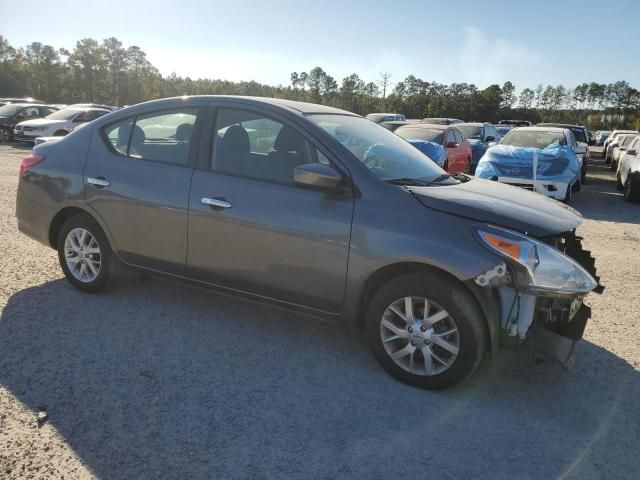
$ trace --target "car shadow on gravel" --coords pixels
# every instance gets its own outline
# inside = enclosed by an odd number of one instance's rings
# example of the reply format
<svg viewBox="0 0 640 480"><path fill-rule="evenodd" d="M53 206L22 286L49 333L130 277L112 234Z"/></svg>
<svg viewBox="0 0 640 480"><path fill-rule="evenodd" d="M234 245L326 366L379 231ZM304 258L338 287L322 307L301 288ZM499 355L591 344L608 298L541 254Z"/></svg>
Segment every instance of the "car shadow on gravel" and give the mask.
<svg viewBox="0 0 640 480"><path fill-rule="evenodd" d="M551 363L537 364L527 352L502 351L463 386L444 392L421 391L395 382L374 362L359 331L214 294L208 291L157 279L147 282L127 277L110 292L99 295L81 294L61 279L21 291L11 296L0 318L0 384L34 412L34 427L38 409L47 408L49 422L98 478L395 478L400 476L424 478L431 471L444 478L636 478L640 468L637 446L640 423L640 377L633 367L617 356L589 342L582 343L576 365L570 373Z"/></svg>

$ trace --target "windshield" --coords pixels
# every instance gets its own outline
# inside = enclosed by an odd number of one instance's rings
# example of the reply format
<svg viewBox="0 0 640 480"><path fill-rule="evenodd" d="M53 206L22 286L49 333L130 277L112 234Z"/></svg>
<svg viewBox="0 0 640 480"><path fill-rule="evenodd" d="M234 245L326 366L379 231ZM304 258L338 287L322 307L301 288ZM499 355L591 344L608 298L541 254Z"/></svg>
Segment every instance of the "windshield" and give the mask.
<svg viewBox="0 0 640 480"><path fill-rule="evenodd" d="M538 131L525 130L525 131L514 130L508 133L502 141L502 145L507 145L519 147L523 147L543 149L553 145L564 145L564 135L560 132L552 132L541 129Z"/></svg>
<svg viewBox="0 0 640 480"><path fill-rule="evenodd" d="M15 113L25 107L17 105L12 104L8 104L1 107L0 108L0 116L7 116L7 117L15 115Z"/></svg>
<svg viewBox="0 0 640 480"><path fill-rule="evenodd" d="M462 132L465 139L482 139L482 133L483 127L480 125L469 125L459 124L455 126Z"/></svg>
<svg viewBox="0 0 640 480"><path fill-rule="evenodd" d="M451 123L448 119L444 118L424 118L422 121L423 123L439 125L448 125Z"/></svg>
<svg viewBox="0 0 640 480"><path fill-rule="evenodd" d="M314 114L307 117L337 140L344 146L373 173L382 180L413 179L428 182L441 178L445 173L437 164L399 136L380 126L360 117L341 115Z"/></svg>
<svg viewBox="0 0 640 480"><path fill-rule="evenodd" d="M431 128L409 127L404 127L397 130L395 133L406 140L423 140L439 144L443 144L443 135L444 131L440 129Z"/></svg>
<svg viewBox="0 0 640 480"><path fill-rule="evenodd" d="M76 109L65 109L54 112L45 118L52 120L69 120L73 118L77 114L82 112L82 110Z"/></svg>

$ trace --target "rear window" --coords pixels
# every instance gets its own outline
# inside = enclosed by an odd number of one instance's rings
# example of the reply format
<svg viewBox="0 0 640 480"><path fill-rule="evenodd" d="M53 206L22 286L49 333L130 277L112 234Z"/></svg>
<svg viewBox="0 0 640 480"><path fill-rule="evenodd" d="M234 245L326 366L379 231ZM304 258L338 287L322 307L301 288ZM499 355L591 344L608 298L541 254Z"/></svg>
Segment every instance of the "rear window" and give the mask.
<svg viewBox="0 0 640 480"><path fill-rule="evenodd" d="M456 125L458 129L466 139L482 139L482 133L483 127L480 125Z"/></svg>
<svg viewBox="0 0 640 480"><path fill-rule="evenodd" d="M397 129L395 133L401 137L407 140L422 140L431 142L439 144L442 144L443 136L444 131L439 129L422 128L410 127L402 127Z"/></svg>

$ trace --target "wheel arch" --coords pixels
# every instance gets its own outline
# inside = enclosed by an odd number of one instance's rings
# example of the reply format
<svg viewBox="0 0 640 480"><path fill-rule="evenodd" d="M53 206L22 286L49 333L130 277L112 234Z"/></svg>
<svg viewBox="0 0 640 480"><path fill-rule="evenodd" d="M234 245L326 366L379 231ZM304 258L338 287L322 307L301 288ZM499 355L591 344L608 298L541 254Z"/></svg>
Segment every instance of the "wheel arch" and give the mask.
<svg viewBox="0 0 640 480"><path fill-rule="evenodd" d="M470 281L462 281L447 271L429 264L408 261L396 263L384 266L373 272L364 283L359 299L355 324L359 329L364 327L366 308L369 300L382 285L392 279L405 274L425 272L436 273L445 277L459 285L466 290L477 304L483 315L484 323L487 333L487 347L491 353L497 349L499 333L499 302L493 289L482 288L478 287Z"/></svg>
<svg viewBox="0 0 640 480"><path fill-rule="evenodd" d="M113 243L107 230L103 226L101 221L88 210L75 206L68 206L63 208L55 214L50 223L48 235L48 241L50 246L55 249L57 248L57 239L60 230L65 221L76 215L85 215L89 217L99 225L113 250Z"/></svg>

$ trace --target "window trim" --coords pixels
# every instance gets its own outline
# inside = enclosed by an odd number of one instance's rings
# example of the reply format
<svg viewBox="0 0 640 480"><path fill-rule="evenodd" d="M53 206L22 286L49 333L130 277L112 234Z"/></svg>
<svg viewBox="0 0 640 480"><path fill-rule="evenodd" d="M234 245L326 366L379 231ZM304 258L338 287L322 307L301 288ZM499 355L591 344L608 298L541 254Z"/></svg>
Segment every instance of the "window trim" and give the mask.
<svg viewBox="0 0 640 480"><path fill-rule="evenodd" d="M336 160L334 155L318 140L301 127L285 117L275 112L250 105L221 102L209 104L209 110L203 131L196 169L212 174L232 177L255 182L291 188L300 189L296 184L252 176L225 172L211 168L214 153L215 141L215 129L219 111L225 109L239 110L248 112L255 115L260 115L289 127L295 130L310 145L315 162L318 163L317 152L321 152L329 161L331 166L341 175L343 182L351 192L354 188L350 172ZM327 192L317 192L325 195Z"/></svg>
<svg viewBox="0 0 640 480"><path fill-rule="evenodd" d="M193 169L195 165L196 150L200 144L200 130L205 121L204 114L206 109L203 105L169 107L157 110L146 111L119 119L113 121L103 125L98 129L98 133L109 152L117 156L137 161L143 160L143 161L188 168ZM130 147L133 131L139 117L160 114L163 112L173 112L196 109L196 117L193 131L188 150L185 164L181 164L160 160L141 157L133 157L128 154ZM127 153L124 154L116 150L108 137L106 130L113 126L128 121L132 121L132 125L127 144Z"/></svg>

